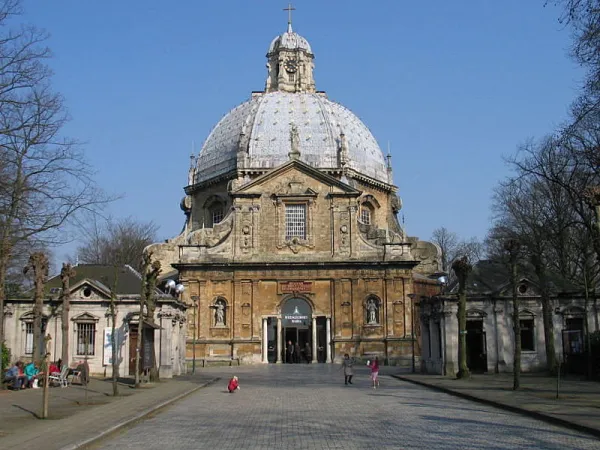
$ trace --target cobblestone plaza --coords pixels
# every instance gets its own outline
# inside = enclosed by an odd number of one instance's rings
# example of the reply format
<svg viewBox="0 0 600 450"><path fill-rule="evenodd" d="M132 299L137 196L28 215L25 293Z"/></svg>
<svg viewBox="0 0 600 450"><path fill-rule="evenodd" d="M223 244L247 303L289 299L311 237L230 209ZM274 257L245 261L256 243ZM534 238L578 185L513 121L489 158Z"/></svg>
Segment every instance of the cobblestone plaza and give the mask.
<svg viewBox="0 0 600 450"><path fill-rule="evenodd" d="M162 449L167 448L190 449L212 448L227 449L267 449L271 448L316 449L416 448L429 449L483 448L490 449L534 448L557 449L600 449L600 443L596 438L519 415L457 398L400 381L383 373L380 389L371 389L366 368L358 368L354 386L344 386L342 373L337 365L299 365L279 365L206 368L202 371L218 376L220 380L134 427L98 444L96 448L118 449L131 448ZM239 377L241 390L233 394L226 393L227 379L235 374Z"/></svg>

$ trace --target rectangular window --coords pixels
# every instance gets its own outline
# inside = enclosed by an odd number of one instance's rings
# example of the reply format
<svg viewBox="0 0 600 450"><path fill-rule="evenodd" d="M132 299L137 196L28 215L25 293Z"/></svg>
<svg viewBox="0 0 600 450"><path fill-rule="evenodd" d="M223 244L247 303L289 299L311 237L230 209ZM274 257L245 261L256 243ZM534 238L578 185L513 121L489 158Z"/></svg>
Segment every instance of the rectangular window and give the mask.
<svg viewBox="0 0 600 450"><path fill-rule="evenodd" d="M219 208L212 211L212 221L213 225L216 224L220 223L223 219L223 209Z"/></svg>
<svg viewBox="0 0 600 450"><path fill-rule="evenodd" d="M524 351L535 351L535 344L534 323L534 319L520 319L521 335L521 349Z"/></svg>
<svg viewBox="0 0 600 450"><path fill-rule="evenodd" d="M33 339L34 335L33 328L33 322L26 322L25 325L25 354L29 354L28 355L33 353Z"/></svg>
<svg viewBox="0 0 600 450"><path fill-rule="evenodd" d="M363 224L370 225L371 223L371 217L369 209L363 208L362 207L360 216L360 220Z"/></svg>
<svg viewBox="0 0 600 450"><path fill-rule="evenodd" d="M77 355L95 355L95 323L77 323Z"/></svg>
<svg viewBox="0 0 600 450"><path fill-rule="evenodd" d="M306 204L287 204L285 210L286 240L290 240L295 237L305 239L306 235Z"/></svg>

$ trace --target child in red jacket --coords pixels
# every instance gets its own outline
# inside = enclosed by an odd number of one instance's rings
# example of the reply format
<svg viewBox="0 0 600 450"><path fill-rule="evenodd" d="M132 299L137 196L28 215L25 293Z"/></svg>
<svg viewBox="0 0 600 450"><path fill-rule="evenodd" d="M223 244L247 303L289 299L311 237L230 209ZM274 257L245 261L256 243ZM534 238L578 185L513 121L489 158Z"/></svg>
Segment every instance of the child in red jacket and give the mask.
<svg viewBox="0 0 600 450"><path fill-rule="evenodd" d="M239 385L238 378L239 377L235 376L229 381L228 388L229 393L232 393L240 389Z"/></svg>

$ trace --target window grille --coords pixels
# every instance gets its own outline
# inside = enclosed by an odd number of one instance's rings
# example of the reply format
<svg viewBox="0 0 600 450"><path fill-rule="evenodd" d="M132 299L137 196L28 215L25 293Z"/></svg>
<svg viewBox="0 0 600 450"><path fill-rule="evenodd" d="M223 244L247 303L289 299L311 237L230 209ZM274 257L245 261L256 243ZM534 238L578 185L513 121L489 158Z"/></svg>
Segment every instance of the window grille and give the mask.
<svg viewBox="0 0 600 450"><path fill-rule="evenodd" d="M295 74L293 73L289 73L288 76L289 76L289 80L290 82L294 82L295 80Z"/></svg>
<svg viewBox="0 0 600 450"><path fill-rule="evenodd" d="M290 204L286 206L285 213L286 235L286 240L290 240L295 237L305 239L306 235L306 205L302 204Z"/></svg>
<svg viewBox="0 0 600 450"><path fill-rule="evenodd" d="M33 341L34 335L33 326L33 322L26 322L25 325L25 354L32 354L33 352Z"/></svg>
<svg viewBox="0 0 600 450"><path fill-rule="evenodd" d="M363 224L370 225L371 223L371 212L366 208L362 208L360 214L360 220Z"/></svg>
<svg viewBox="0 0 600 450"><path fill-rule="evenodd" d="M224 214L223 212L223 208L216 208L212 210L212 221L213 225L216 224L220 223L223 219Z"/></svg>
<svg viewBox="0 0 600 450"><path fill-rule="evenodd" d="M95 355L95 323L77 323L77 355Z"/></svg>

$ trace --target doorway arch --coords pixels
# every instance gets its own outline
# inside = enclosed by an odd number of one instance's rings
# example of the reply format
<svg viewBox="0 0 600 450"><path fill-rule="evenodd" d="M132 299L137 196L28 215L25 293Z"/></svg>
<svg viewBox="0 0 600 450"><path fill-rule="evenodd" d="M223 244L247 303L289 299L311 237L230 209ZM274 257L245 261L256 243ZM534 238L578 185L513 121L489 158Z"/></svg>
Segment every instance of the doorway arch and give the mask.
<svg viewBox="0 0 600 450"><path fill-rule="evenodd" d="M312 362L313 358L313 349L314 345L312 332L313 324L313 308L310 302L306 299L297 295L293 295L283 300L280 307L281 327L282 325L280 338L283 344L282 349L281 360L285 363L303 363Z"/></svg>

